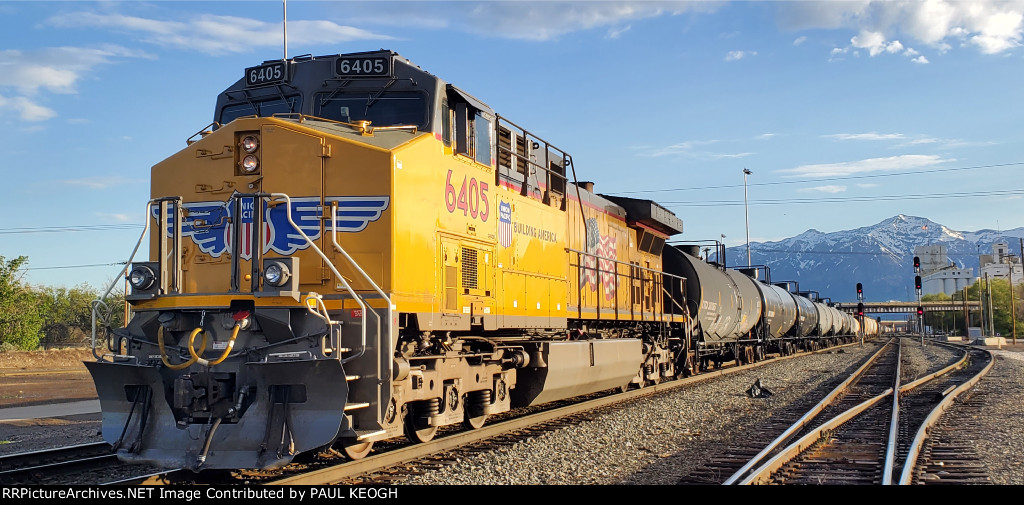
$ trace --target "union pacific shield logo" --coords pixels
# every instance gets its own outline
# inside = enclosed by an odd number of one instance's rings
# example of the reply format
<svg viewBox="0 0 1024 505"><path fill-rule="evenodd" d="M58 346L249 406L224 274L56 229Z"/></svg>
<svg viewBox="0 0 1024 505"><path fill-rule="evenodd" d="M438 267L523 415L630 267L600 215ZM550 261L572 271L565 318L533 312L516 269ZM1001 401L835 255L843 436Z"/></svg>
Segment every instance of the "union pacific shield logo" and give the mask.
<svg viewBox="0 0 1024 505"><path fill-rule="evenodd" d="M182 237L191 237L199 250L214 257L219 257L230 248L234 231L231 223L237 223L241 226L240 257L246 259L252 258L252 243L254 202L252 197L242 197L242 215L236 219L233 204L229 201L196 202L183 204ZM324 211L319 197L300 197L290 199L291 218L298 227L293 227L289 221L286 206L263 207L264 230L262 238L264 254L271 250L284 255L310 247L303 234L314 240L321 238L321 222L328 234L332 232L332 224L329 218L324 218ZM334 216L334 228L339 232L352 233L361 231L371 222L377 221L390 204L390 196L325 197L326 208L330 210L332 202L337 204L337 210ZM167 236L173 236L173 227L169 218ZM154 208L151 216L156 219L158 210Z"/></svg>
<svg viewBox="0 0 1024 505"><path fill-rule="evenodd" d="M498 232L500 242L503 247L510 247L512 240L511 206L509 203L502 201L499 205L498 211L499 215Z"/></svg>

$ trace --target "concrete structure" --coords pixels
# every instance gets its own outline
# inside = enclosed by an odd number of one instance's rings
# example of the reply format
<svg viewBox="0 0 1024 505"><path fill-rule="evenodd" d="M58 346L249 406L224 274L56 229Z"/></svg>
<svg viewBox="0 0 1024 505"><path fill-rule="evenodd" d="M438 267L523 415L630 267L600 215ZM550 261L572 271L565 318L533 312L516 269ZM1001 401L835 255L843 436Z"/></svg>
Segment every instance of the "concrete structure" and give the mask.
<svg viewBox="0 0 1024 505"><path fill-rule="evenodd" d="M992 245L992 254L981 255L979 258L980 267L979 272L979 276L983 278L987 273L990 278L1006 279L1012 276L1012 282L1016 285L1024 281L1024 269L1021 264L1019 257L1010 253L1008 245L1003 242L997 242Z"/></svg>
<svg viewBox="0 0 1024 505"><path fill-rule="evenodd" d="M914 255L920 259L921 275L923 277L933 272L946 268L950 265L946 246L941 244L934 244L936 245L918 246L914 247Z"/></svg>
<svg viewBox="0 0 1024 505"><path fill-rule="evenodd" d="M949 295L960 291L964 288L970 286L974 281L973 269L966 269L960 268L949 260L946 246L941 244L933 244L935 245L919 246L914 247L914 254L921 260L922 295L942 293Z"/></svg>
<svg viewBox="0 0 1024 505"><path fill-rule="evenodd" d="M955 264L951 263L944 268L922 276L922 291L925 295L930 294L943 293L947 295L951 295L973 284L974 280L973 269L964 269L957 267Z"/></svg>

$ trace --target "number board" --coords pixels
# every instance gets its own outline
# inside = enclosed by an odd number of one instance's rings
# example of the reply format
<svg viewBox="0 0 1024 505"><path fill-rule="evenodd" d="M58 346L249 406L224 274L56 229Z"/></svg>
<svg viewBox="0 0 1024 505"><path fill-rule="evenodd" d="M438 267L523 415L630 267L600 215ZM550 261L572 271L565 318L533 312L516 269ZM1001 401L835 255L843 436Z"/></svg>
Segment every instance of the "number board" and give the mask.
<svg viewBox="0 0 1024 505"><path fill-rule="evenodd" d="M269 84L284 82L288 80L287 70L288 68L284 61L266 64L260 66L247 68L245 72L245 81L247 87L259 86Z"/></svg>
<svg viewBox="0 0 1024 505"><path fill-rule="evenodd" d="M356 76L379 77L386 77L391 75L391 57L366 57L364 58L340 58L335 61L335 70L337 75L351 77Z"/></svg>

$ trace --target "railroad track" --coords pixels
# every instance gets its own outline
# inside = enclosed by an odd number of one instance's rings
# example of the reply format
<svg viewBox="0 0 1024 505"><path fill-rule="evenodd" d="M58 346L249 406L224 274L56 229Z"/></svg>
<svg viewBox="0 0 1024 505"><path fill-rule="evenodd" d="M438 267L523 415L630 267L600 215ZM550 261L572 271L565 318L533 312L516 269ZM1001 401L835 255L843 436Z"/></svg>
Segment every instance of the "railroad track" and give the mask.
<svg viewBox="0 0 1024 505"><path fill-rule="evenodd" d="M100 442L9 455L0 457L0 485L48 484L58 482L65 476L90 472L108 467L117 461L108 443Z"/></svg>
<svg viewBox="0 0 1024 505"><path fill-rule="evenodd" d="M529 437L570 425L594 417L604 408L615 409L622 408L623 404L729 374L749 370L767 364L806 355L806 353L763 361L749 365L728 367L685 379L668 382L622 393L592 397L588 400L557 407L539 409L535 412L491 423L478 430L457 432L445 437L440 437L429 444L407 445L357 461L349 462L308 473L287 477L267 482L276 485L359 484L377 484L401 481L410 476L442 468L452 462L481 451L492 451L504 445L510 445ZM834 347L820 352L836 352Z"/></svg>
<svg viewBox="0 0 1024 505"><path fill-rule="evenodd" d="M718 466L705 471L723 475L735 469L725 484L875 484L910 483L916 466L927 465L932 451L927 451L919 461L918 455L929 428L958 394L973 385L991 366L991 355L981 349L962 350L963 357L957 362L909 384L901 385L899 351L888 345L848 380L753 457L749 448L734 452L731 459L719 459ZM978 465L965 464L965 479L977 479ZM742 467L736 468L736 462L746 457L750 458Z"/></svg>
<svg viewBox="0 0 1024 505"><path fill-rule="evenodd" d="M348 461L338 453L325 453L299 461L280 470L268 471L207 471L197 474L188 470L170 470L144 469L145 475L140 475L137 465L124 465L111 459L105 467L94 467L88 471L92 480L82 480L48 477L47 483L97 483L96 475L104 476L102 483L126 485L253 484L318 484L384 482L401 479L402 474L413 474L426 471L462 454L491 450L496 446L514 443L522 438L570 424L591 416L595 410L683 387L687 385L807 354L803 353L792 356L771 359L748 365L725 367L685 379L667 382L619 394L606 393L591 395L578 405L568 401L527 409L491 418L483 428L477 430L440 432L435 440L427 444L410 444L403 441L390 441L376 445L374 455L358 461ZM134 469L132 474L111 470L119 465ZM28 474L27 483L41 483L39 475ZM834 347L820 352L837 352Z"/></svg>

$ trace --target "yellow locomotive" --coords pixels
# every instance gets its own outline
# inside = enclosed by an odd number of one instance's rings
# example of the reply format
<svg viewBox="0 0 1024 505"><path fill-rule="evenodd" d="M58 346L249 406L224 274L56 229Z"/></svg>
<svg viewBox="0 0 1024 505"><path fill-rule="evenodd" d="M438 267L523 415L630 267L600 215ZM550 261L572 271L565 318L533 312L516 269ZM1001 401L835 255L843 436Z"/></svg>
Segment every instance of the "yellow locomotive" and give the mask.
<svg viewBox="0 0 1024 505"><path fill-rule="evenodd" d="M590 183L577 182L570 155L495 113L488 105L388 50L269 61L250 69L218 97L215 122L188 140L186 147L153 167L150 201L146 209L150 255L126 266L132 317L126 327L106 331L107 351L89 363L103 410L103 434L124 460L187 468L269 468L285 464L298 454L334 446L355 459L364 456L376 441L401 436L428 442L441 426L461 423L478 429L490 414L588 393L671 378L691 365L691 321L683 294L684 280L661 269L666 239L682 231L682 220L652 201L598 196Z"/></svg>

